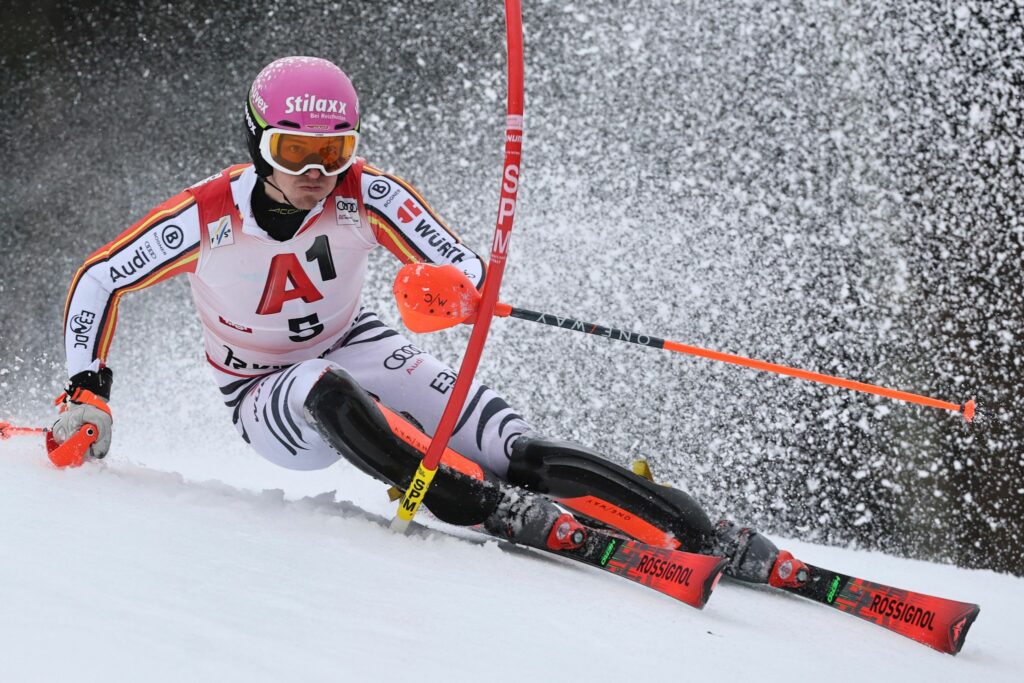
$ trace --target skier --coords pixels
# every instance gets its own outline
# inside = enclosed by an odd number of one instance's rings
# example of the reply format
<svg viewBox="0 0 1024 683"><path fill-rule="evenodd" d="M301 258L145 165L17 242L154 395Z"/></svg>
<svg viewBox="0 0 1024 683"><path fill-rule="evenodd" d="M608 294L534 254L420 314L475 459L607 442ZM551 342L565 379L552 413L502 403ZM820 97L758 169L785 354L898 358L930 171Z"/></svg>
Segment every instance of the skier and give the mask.
<svg viewBox="0 0 1024 683"><path fill-rule="evenodd" d="M292 470L319 470L344 457L368 474L400 488L408 486L422 453L409 434L435 431L456 377L452 369L388 326L359 304L370 251L381 244L405 263L453 264L480 288L486 275L486 264L451 231L411 185L356 156L360 135L360 109L351 81L336 65L314 57L287 57L268 64L252 83L245 106L244 129L251 163L233 166L196 184L162 204L86 260L71 283L63 321L69 381L52 434L60 444L89 422L100 432L88 455L102 459L110 449L112 418L108 402L114 373L106 363L122 295L186 274L203 329L206 357L241 437L266 459ZM805 566L759 533L724 520L713 526L700 506L684 492L656 484L576 444L543 438L494 391L475 380L449 445L457 454L446 456L424 502L440 519L459 524L481 524L513 535L508 520L530 521L529 501L540 497L515 495L521 488L541 494L587 518L648 543L729 558L728 574L746 581L793 587L806 578Z"/></svg>

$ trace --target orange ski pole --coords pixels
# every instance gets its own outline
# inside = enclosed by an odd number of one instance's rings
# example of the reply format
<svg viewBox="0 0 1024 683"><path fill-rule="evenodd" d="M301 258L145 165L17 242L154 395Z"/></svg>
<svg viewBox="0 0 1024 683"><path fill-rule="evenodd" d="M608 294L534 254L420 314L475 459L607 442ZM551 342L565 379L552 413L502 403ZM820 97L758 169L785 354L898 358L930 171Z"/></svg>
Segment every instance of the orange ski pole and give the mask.
<svg viewBox="0 0 1024 683"><path fill-rule="evenodd" d="M45 428L31 427L21 427L15 426L8 422L0 421L0 440L5 440L15 436L33 435L35 434L44 435L48 432Z"/></svg>
<svg viewBox="0 0 1024 683"><path fill-rule="evenodd" d="M668 350L759 370L783 375L959 413L969 422L974 419L976 402L972 399L960 405L921 395L735 355L706 349L677 342L550 314L516 308L504 303L497 303L494 310L495 316L512 317L635 344ZM454 266L435 267L413 264L403 267L395 283L394 291L404 323L414 332L428 332L446 328L462 322L473 322L480 295L465 276Z"/></svg>

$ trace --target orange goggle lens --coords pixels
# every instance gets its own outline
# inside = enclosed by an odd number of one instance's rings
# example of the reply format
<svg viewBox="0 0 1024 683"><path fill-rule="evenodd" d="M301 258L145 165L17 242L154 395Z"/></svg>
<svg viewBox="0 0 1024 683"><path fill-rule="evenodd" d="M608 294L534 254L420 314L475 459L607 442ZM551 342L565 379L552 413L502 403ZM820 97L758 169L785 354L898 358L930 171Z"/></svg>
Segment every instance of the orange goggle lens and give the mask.
<svg viewBox="0 0 1024 683"><path fill-rule="evenodd" d="M322 166L328 174L333 174L346 167L354 155L357 138L353 135L311 136L276 132L270 134L269 149L270 155L277 164L294 173L300 173L308 166Z"/></svg>

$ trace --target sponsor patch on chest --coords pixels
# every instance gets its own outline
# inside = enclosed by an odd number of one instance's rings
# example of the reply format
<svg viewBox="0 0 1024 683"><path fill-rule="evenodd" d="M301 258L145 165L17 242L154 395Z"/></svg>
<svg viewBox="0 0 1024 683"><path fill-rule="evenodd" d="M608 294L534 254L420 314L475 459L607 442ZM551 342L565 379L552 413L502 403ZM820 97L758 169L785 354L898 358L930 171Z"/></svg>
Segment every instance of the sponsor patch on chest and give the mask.
<svg viewBox="0 0 1024 683"><path fill-rule="evenodd" d="M222 316L218 316L219 322L224 325L243 332L247 333L252 334L253 332L252 328L245 326L241 324L230 321L226 319Z"/></svg>
<svg viewBox="0 0 1024 683"><path fill-rule="evenodd" d="M335 204L337 225L341 227L357 227L359 223L358 201L354 198L338 196L334 198Z"/></svg>
<svg viewBox="0 0 1024 683"><path fill-rule="evenodd" d="M226 215L213 222L207 224L207 228L209 236L211 248L215 249L219 247L233 244L233 234L230 216Z"/></svg>

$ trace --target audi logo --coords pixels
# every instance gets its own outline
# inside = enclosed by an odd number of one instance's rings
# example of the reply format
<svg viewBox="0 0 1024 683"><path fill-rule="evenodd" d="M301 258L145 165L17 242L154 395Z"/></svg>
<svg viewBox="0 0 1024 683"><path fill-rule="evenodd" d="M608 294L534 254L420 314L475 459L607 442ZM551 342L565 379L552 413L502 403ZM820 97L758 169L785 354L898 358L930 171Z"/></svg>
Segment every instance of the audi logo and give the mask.
<svg viewBox="0 0 1024 683"><path fill-rule="evenodd" d="M384 362L385 369L396 370L401 368L412 358L424 352L410 343L393 351Z"/></svg>

